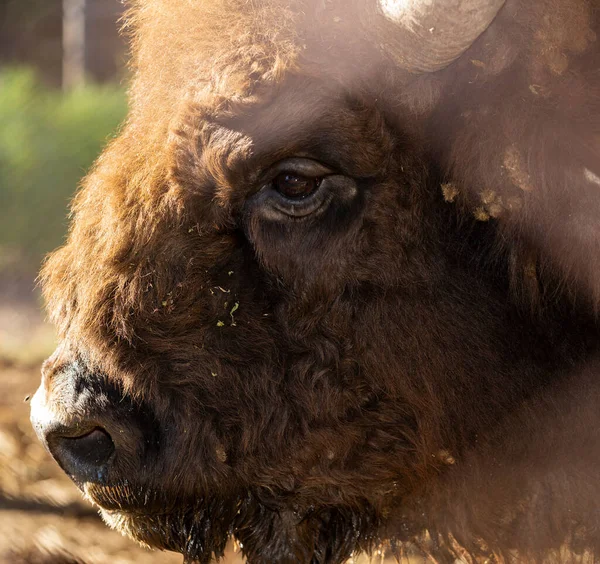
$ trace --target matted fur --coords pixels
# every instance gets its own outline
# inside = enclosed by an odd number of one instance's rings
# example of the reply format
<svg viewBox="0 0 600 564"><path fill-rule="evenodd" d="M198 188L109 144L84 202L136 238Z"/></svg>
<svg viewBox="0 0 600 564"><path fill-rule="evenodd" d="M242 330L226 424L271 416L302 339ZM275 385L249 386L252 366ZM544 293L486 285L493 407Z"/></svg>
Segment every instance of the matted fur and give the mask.
<svg viewBox="0 0 600 564"><path fill-rule="evenodd" d="M589 0L509 0L493 24L459 60L444 71L422 77L405 73L359 18L356 2L140 0L133 2L125 27L132 37L134 74L130 115L119 137L105 150L74 201L72 228L66 245L50 256L41 275L50 316L59 329L62 345L44 371L49 395L69 413L69 378L91 398L79 415L104 418L109 434L126 429L104 481L81 485L88 496L102 507L107 522L145 543L179 551L198 563L220 555L230 534L239 539L250 562L342 562L354 552L389 543L398 554L415 546L443 561L484 558L509 561L586 561L600 546L598 413L598 250L600 90L597 2ZM299 221L266 216L261 198L274 163L299 155L327 165L333 199L320 213ZM118 420L136 414L131 428Z"/></svg>

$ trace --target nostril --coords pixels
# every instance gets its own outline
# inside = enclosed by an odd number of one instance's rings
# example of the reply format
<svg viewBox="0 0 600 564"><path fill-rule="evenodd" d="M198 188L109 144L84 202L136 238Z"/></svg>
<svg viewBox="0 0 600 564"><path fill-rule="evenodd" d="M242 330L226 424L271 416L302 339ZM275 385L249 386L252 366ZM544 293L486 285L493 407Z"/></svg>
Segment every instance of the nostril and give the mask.
<svg viewBox="0 0 600 564"><path fill-rule="evenodd" d="M103 481L107 463L116 449L109 434L104 429L96 428L87 434L75 437L58 434L47 438L48 447L52 455L63 469L69 475L77 482L99 482Z"/></svg>

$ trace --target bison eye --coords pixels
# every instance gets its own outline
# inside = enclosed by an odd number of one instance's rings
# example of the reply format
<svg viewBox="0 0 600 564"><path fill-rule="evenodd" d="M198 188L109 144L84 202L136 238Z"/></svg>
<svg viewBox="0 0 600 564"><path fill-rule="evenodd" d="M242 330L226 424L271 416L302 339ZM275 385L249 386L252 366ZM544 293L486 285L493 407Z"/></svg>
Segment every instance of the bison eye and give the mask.
<svg viewBox="0 0 600 564"><path fill-rule="evenodd" d="M335 171L323 164L312 159L301 157L295 157L279 161L262 173L258 182L260 189L247 203L248 209L260 210L261 215L272 220L281 220L287 218L299 219L311 216L314 212L324 211L335 196L331 179L336 177Z"/></svg>
<svg viewBox="0 0 600 564"><path fill-rule="evenodd" d="M318 189L322 182L322 177L309 177L296 174L289 172L283 172L276 177L273 181L273 188L279 193L288 199L297 200L301 200L313 194Z"/></svg>

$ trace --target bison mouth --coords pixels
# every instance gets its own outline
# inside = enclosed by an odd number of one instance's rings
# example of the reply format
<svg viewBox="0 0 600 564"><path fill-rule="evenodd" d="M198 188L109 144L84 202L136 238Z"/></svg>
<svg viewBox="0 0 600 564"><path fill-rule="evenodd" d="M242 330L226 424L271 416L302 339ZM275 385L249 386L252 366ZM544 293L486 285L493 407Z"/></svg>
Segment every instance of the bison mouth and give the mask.
<svg viewBox="0 0 600 564"><path fill-rule="evenodd" d="M147 547L183 553L185 564L208 564L223 557L228 542L233 536L237 539L248 562L344 562L356 551L372 552L380 543L383 520L375 509L368 504L359 507L333 506L299 506L270 492L248 491L229 497L206 496L198 499L180 498L176 501L166 491L146 490L126 485L111 487L86 484L84 489L86 496L101 506L101 515L108 525ZM147 501L140 503L140 497Z"/></svg>
<svg viewBox="0 0 600 564"><path fill-rule="evenodd" d="M166 491L131 485L124 482L117 485L110 486L88 483L82 488L86 497L100 508L101 515L108 525L145 546L182 553L186 562L204 564L223 556L227 542L235 527L235 519L239 512L241 502L210 497L192 500L170 497Z"/></svg>

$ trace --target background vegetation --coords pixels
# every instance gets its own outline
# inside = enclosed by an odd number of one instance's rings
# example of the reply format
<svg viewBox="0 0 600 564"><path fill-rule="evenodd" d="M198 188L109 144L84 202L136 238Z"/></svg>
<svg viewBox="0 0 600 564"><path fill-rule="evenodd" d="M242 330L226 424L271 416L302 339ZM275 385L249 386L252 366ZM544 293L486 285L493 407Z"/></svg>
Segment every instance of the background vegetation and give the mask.
<svg viewBox="0 0 600 564"><path fill-rule="evenodd" d="M102 148L115 134L126 113L126 102L123 88L113 84L99 86L90 84L67 93L43 86L31 69L15 68L0 72L0 271L13 268L37 269L40 261L45 254L60 244L66 232L68 204L79 182Z"/></svg>

